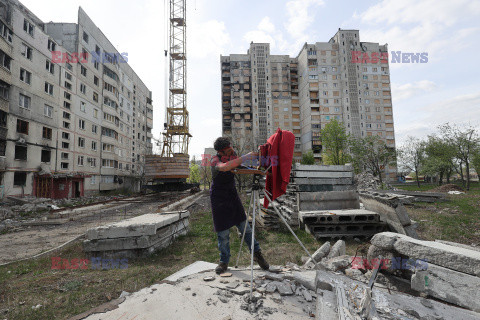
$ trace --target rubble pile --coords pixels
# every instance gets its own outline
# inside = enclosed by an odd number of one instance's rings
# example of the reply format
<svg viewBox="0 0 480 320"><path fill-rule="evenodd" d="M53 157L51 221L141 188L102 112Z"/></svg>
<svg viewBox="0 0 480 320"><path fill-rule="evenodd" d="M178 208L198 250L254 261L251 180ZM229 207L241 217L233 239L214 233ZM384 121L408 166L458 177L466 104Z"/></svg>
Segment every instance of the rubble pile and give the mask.
<svg viewBox="0 0 480 320"><path fill-rule="evenodd" d="M354 183L356 186L357 190L377 190L381 189L388 190L394 190L396 189L389 184L390 183L385 182L381 183L379 178L368 172L363 172L355 175L354 179Z"/></svg>

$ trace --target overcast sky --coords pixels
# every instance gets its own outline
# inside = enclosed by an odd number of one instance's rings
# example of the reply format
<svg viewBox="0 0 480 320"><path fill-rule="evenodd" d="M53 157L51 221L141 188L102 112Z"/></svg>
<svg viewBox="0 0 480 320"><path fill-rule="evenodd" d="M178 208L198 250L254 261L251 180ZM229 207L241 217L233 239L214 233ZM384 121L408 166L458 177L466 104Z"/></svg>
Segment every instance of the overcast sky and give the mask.
<svg viewBox="0 0 480 320"><path fill-rule="evenodd" d="M193 136L190 146L190 155L200 155L206 147L211 147L215 138L221 134L221 107L219 54L246 53L250 42L270 42L272 54L297 55L303 43L326 42L340 29L360 29L360 41L389 44L389 52L394 51L428 53L428 64L390 64L395 131L398 146L409 135L421 137L434 131L437 125L447 122L480 126L480 22L480 0L386 0L382 1L272 0L187 0L188 109L190 113L190 131ZM23 4L45 22L77 22L77 6L81 6L119 51L128 53L128 62L153 93L154 117L153 135L158 138L163 127L164 105L164 0L41 0L22 0Z"/></svg>

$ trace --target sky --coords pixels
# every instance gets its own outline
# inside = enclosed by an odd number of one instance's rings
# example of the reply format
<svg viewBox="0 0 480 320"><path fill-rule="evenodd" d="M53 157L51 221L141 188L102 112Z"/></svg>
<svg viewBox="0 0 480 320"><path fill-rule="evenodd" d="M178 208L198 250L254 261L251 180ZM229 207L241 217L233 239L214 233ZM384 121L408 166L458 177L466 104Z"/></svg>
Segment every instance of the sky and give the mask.
<svg viewBox="0 0 480 320"><path fill-rule="evenodd" d="M190 115L190 131L193 136L188 154L200 156L206 147L212 147L214 139L221 135L221 104L220 55L245 54L251 41L271 43L271 54L285 54L296 56L304 43L327 42L340 29L359 29L361 41L388 44L389 51L400 51L406 53L428 53L428 63L390 63L390 71L396 141L399 146L409 136L422 138L437 131L437 126L446 122L480 127L480 36L480 0L385 0L381 1L277 0L187 0L187 105ZM154 119L153 136L160 138L165 114L164 78L165 18L165 0L41 0L22 0L23 4L45 22L77 22L78 7L81 6L117 49L128 54L128 62L153 93Z"/></svg>

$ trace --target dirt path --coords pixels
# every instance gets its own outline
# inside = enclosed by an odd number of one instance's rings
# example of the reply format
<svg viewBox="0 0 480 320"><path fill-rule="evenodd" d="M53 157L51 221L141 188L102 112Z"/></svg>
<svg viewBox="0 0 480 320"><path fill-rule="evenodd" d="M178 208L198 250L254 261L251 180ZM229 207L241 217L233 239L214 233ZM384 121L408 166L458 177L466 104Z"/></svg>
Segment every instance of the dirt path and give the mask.
<svg viewBox="0 0 480 320"><path fill-rule="evenodd" d="M60 225L24 226L18 228L13 232L0 235L0 265L21 259L28 258L57 247L84 234L88 229L140 215L145 213L158 212L158 206L183 197L187 194L180 193L177 195L167 194L156 197L148 196L140 197L139 200L132 203L112 204L110 209L99 209L86 216L78 214L83 217L71 221L68 221ZM73 213L70 217L74 217Z"/></svg>

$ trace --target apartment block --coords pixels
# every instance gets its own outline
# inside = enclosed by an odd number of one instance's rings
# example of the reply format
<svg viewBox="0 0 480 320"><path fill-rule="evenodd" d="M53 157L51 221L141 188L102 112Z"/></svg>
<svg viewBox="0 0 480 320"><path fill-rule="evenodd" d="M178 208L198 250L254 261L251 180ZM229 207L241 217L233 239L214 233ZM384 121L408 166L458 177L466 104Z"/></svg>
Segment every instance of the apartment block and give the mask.
<svg viewBox="0 0 480 320"><path fill-rule="evenodd" d="M153 109L151 93L122 56L90 19L83 10L79 7L77 23L44 23L19 2L15 0L1 0L0 5L0 21L1 25L0 50L4 62L0 71L0 177L5 195L28 195L57 198L76 197L99 192L124 188L138 190L143 172L143 155L151 154L152 146Z"/></svg>
<svg viewBox="0 0 480 320"><path fill-rule="evenodd" d="M305 43L296 57L270 55L269 44L252 43L246 55L233 54L228 56L221 56L222 88L222 125L223 134L230 137L238 145L249 143L251 149L263 143L279 128L292 131L296 138L294 158L299 162L302 154L312 150L316 159L322 160L321 129L330 121L335 119L343 123L348 133L355 137L378 136L390 147L395 148L394 129L388 59L361 59L362 56L379 57L388 52L387 45L360 41L359 30L340 30L327 42ZM385 168L385 174L393 179L396 174L396 167ZM252 100L241 99L247 92L246 87L251 93ZM360 54L360 60L355 59ZM249 75L243 77L238 74Z"/></svg>

